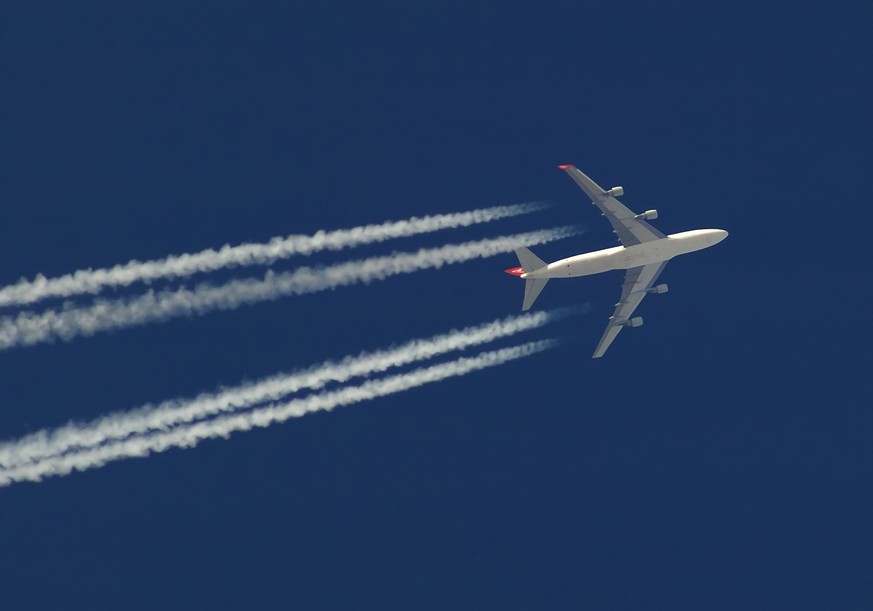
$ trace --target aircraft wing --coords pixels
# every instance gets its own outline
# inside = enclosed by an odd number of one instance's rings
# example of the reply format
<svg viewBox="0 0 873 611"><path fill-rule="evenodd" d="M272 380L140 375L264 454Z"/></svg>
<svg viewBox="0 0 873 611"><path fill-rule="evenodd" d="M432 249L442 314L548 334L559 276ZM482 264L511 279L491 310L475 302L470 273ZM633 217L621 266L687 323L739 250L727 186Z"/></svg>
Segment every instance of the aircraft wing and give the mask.
<svg viewBox="0 0 873 611"><path fill-rule="evenodd" d="M591 199L609 221L623 246L630 246L666 237L665 235L653 227L644 220L635 218L637 215L626 207L608 192L603 189L589 177L573 165L562 165L558 167L565 171L582 189Z"/></svg>
<svg viewBox="0 0 873 611"><path fill-rule="evenodd" d="M601 358L622 329L630 319L633 313L647 293L656 281L666 265L667 261L657 263L628 269L625 276L620 300L616 305L615 311L610 318L606 329L594 353L592 358Z"/></svg>

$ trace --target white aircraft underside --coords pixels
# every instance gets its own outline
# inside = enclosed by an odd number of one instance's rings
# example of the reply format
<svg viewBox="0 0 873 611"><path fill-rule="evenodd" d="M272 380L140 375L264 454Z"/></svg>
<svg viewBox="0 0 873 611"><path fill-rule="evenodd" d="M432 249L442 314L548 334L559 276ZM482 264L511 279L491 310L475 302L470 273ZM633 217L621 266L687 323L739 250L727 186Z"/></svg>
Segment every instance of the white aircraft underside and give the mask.
<svg viewBox="0 0 873 611"><path fill-rule="evenodd" d="M622 246L581 254L547 264L525 247L515 249L521 266L509 269L507 273L519 276L525 280L525 294L522 309L529 310L549 279L578 277L622 269L626 270L621 296L609 321L606 329L592 357L601 358L624 326L636 327L642 325L642 318L631 316L646 294L667 292L667 284L654 285L669 260L676 256L710 247L726 238L729 232L719 229L701 229L666 235L645 222L658 217L656 209L636 215L615 198L624 194L620 186L605 191L576 167L563 164L560 169L565 170L609 220Z"/></svg>

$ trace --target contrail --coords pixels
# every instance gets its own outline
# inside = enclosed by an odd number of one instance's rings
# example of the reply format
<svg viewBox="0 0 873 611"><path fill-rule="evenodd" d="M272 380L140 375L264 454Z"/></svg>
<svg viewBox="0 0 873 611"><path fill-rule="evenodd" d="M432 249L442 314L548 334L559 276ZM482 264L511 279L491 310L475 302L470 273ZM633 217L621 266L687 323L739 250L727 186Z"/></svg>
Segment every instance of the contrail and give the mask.
<svg viewBox="0 0 873 611"><path fill-rule="evenodd" d="M142 457L176 447L187 448L196 446L201 440L220 437L227 438L231 433L270 426L314 411L331 410L340 406L349 405L400 392L427 384L494 366L535 354L555 346L556 340L543 340L493 351L415 370L409 373L395 375L305 397L280 404L272 404L242 413L228 414L165 431L133 437L84 450L46 459L39 462L9 469L0 469L0 487L19 481L38 481L47 476L68 474L74 470L82 471L103 466L112 461L135 457Z"/></svg>
<svg viewBox="0 0 873 611"><path fill-rule="evenodd" d="M533 212L546 207L540 202L493 207L466 212L435 215L331 231L320 231L312 235L294 235L274 238L265 243L251 243L206 250L143 262L135 260L109 268L80 270L60 277L48 278L38 274L33 280L21 279L17 283L0 288L0 307L28 304L52 297L61 298L84 294L97 294L107 287L123 287L134 283L185 277L231 267L265 265L296 255L305 255L324 250L337 250L404 237L409 237L444 229L464 227Z"/></svg>
<svg viewBox="0 0 873 611"><path fill-rule="evenodd" d="M199 315L218 310L232 310L241 306L292 295L300 295L360 283L368 283L390 277L496 255L521 245L543 243L561 239L581 233L578 227L563 227L470 242L352 261L325 267L303 267L291 272L275 273L269 270L262 279L233 280L219 287L204 283L192 289L183 288L152 291L135 298L112 300L97 300L93 305L79 308L69 307L37 313L23 312L15 316L0 318L0 350L61 339L67 341L79 336L162 321L181 316Z"/></svg>
<svg viewBox="0 0 873 611"><path fill-rule="evenodd" d="M587 309L583 306L509 317L424 339L413 340L392 348L347 357L339 361L329 361L292 374L281 374L214 393L204 393L190 400L177 399L105 416L86 424L71 423L51 431L43 430L15 441L0 444L0 468L12 468L136 435L162 430L200 420L222 413L247 409L266 402L279 400L303 389L317 390L332 382L344 383L355 377L368 376L447 353L494 341L550 324Z"/></svg>

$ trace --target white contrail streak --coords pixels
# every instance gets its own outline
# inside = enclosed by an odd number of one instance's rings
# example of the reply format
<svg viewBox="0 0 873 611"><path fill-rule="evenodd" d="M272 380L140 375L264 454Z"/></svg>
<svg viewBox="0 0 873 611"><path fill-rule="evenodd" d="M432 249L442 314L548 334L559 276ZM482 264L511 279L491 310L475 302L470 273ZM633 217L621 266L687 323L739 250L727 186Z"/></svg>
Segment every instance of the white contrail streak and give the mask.
<svg viewBox="0 0 873 611"><path fill-rule="evenodd" d="M271 264L275 261L297 255L305 255L324 250L336 250L452 228L464 227L533 212L544 208L544 203L530 203L493 207L466 212L434 215L331 231L320 231L312 235L294 235L274 238L265 243L251 243L234 246L226 245L219 249L207 249L200 252L167 257L163 259L141 262L136 260L109 268L80 270L60 277L48 278L38 274L33 280L21 279L17 283L0 288L0 307L28 304L52 297L61 298L84 294L96 294L108 287L123 287L138 282L149 282L161 279L181 278L231 267Z"/></svg>
<svg viewBox="0 0 873 611"><path fill-rule="evenodd" d="M483 240L370 258L323 267L303 267L291 272L275 273L268 271L263 279L234 280L219 286L203 283L192 289L182 288L148 292L138 297L115 300L97 300L93 305L79 308L70 307L38 313L24 312L14 316L0 318L0 350L60 339L67 341L79 336L162 321L181 316L201 315L211 311L236 309L241 306L292 295L300 295L360 283L366 283L390 277L496 255L521 245L543 243L565 238L580 232L577 227L563 227Z"/></svg>
<svg viewBox="0 0 873 611"><path fill-rule="evenodd" d="M545 340L493 351L415 370L411 372L369 381L357 386L348 386L280 404L272 404L242 413L227 414L166 431L137 436L7 470L0 469L0 487L19 481L38 481L47 476L68 474L74 470L82 471L103 466L112 461L135 457L140 457L174 448L188 448L196 446L202 440L220 437L227 438L231 433L270 426L314 411L331 410L340 406L349 405L400 392L427 384L501 364L540 352L556 345L556 340Z"/></svg>
<svg viewBox="0 0 873 611"><path fill-rule="evenodd" d="M162 430L214 416L221 413L247 409L266 402L279 400L303 389L318 390L331 381L343 383L355 377L368 376L447 353L490 342L544 326L586 309L579 307L514 316L424 339L414 340L392 348L366 353L336 361L329 361L292 374L281 374L214 393L204 393L192 399L178 399L107 415L89 423L71 423L53 430L43 430L20 439L0 444L0 468L16 467L136 435Z"/></svg>

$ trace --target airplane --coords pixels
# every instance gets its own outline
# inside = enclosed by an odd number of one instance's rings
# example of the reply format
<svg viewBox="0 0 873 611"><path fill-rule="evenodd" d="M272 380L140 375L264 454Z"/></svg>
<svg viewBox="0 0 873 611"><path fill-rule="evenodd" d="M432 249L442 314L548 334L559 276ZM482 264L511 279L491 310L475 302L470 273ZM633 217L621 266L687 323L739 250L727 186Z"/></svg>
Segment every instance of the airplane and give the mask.
<svg viewBox="0 0 873 611"><path fill-rule="evenodd" d="M601 358L624 327L640 327L644 319L631 316L647 293L660 294L668 292L668 284L654 284L669 261L676 256L708 248L720 242L728 236L728 232L720 229L701 229L666 235L645 221L657 219L659 213L653 209L636 215L615 198L625 194L620 185L605 191L585 174L573 165L559 165L581 188L609 221L622 245L597 251L581 254L550 263L543 261L525 247L514 249L521 265L504 271L526 280L522 311L529 310L550 279L578 277L621 269L626 271L620 299L591 358Z"/></svg>

